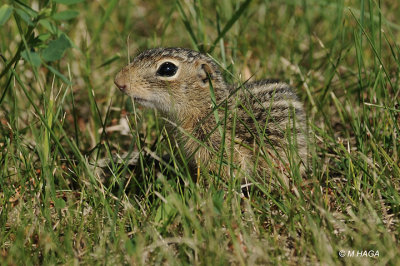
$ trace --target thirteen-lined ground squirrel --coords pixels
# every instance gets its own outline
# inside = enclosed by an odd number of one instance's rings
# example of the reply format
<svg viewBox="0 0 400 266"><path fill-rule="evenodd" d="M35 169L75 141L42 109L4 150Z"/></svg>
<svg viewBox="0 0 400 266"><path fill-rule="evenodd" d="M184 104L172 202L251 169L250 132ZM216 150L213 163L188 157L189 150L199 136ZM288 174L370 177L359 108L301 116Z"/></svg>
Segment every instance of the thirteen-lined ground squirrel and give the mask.
<svg viewBox="0 0 400 266"><path fill-rule="evenodd" d="M256 172L262 176L268 176L273 172L281 172L286 175L292 170L297 169L303 175L307 152L305 134L305 117L302 104L288 85L274 80L265 80L235 85L230 85L226 83L216 63L209 57L198 52L182 48L157 48L142 52L127 66L118 73L115 79L115 84L138 103L144 106L158 109L165 115L171 125L175 128L174 135L194 168L200 164L215 172L219 170L223 157L222 169L225 174L234 173L235 176L253 176Z"/></svg>

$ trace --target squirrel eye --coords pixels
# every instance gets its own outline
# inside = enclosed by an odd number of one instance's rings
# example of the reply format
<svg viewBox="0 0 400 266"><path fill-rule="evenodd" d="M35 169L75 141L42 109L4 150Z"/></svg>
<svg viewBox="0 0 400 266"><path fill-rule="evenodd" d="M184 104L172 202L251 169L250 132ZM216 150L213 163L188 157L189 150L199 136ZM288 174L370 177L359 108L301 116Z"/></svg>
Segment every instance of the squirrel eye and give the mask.
<svg viewBox="0 0 400 266"><path fill-rule="evenodd" d="M161 65L157 71L157 75L165 77L170 77L174 75L177 72L178 68L176 65L170 62L166 62L162 64Z"/></svg>

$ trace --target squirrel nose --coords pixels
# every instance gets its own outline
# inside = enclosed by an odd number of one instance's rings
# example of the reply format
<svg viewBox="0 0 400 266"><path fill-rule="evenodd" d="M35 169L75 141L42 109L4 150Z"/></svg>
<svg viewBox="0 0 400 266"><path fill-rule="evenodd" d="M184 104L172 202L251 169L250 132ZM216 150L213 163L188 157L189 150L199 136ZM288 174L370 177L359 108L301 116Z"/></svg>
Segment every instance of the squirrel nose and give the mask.
<svg viewBox="0 0 400 266"><path fill-rule="evenodd" d="M126 87L126 85L124 84L120 84L116 78L114 81L114 82L117 87L122 91L125 91Z"/></svg>

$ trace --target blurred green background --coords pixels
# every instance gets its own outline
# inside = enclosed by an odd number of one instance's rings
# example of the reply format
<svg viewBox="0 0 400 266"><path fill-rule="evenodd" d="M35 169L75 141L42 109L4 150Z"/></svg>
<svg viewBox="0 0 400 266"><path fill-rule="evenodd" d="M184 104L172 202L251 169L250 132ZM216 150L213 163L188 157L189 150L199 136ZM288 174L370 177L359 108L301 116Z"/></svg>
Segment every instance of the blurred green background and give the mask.
<svg viewBox="0 0 400 266"><path fill-rule="evenodd" d="M399 77L400 1L291 0L279 1L136 1L116 0L106 1L54 0L50 1L3 1L0 5L0 259L1 265L38 264L199 264L203 265L302 264L397 265L399 261L400 166L399 162L400 140ZM174 154L173 144L168 142L160 114L134 106L113 84L114 75L139 51L160 46L187 47L207 53L220 63L229 82L278 77L293 86L305 106L315 148L311 161L312 171L307 180L296 180L290 188L266 182L264 189L248 198L241 198L237 182L224 183L215 178L203 185L193 183L187 172L173 158L170 167L160 164L155 155ZM127 162L115 163L115 156L121 156L127 152L140 158L134 167ZM341 251L374 251L374 256L339 257Z"/></svg>

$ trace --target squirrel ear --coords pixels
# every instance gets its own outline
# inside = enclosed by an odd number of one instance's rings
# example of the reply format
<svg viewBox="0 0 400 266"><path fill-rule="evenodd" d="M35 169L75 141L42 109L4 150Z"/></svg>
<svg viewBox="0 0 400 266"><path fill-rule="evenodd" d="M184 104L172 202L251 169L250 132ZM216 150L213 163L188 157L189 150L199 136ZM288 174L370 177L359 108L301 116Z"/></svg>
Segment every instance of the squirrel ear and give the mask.
<svg viewBox="0 0 400 266"><path fill-rule="evenodd" d="M210 66L206 63L199 64L198 75L201 80L203 84L208 86L209 81L210 77L212 80L212 70Z"/></svg>

